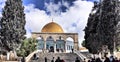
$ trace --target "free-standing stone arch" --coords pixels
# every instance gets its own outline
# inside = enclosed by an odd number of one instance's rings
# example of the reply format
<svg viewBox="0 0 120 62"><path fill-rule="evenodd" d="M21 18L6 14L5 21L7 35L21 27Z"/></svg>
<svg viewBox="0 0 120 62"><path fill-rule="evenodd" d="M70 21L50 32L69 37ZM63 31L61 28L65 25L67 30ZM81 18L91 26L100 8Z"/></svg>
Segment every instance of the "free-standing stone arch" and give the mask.
<svg viewBox="0 0 120 62"><path fill-rule="evenodd" d="M72 50L74 47L74 42L73 38L69 37L66 39L66 51L68 52L72 52Z"/></svg>
<svg viewBox="0 0 120 62"><path fill-rule="evenodd" d="M78 41L78 33L42 33L36 32L32 32L32 37L34 38L38 38L36 37L42 36L44 41L44 51L46 51L46 42L48 37L51 36L53 39L55 43L54 44L54 51L56 51L56 42L59 36L60 37L66 42L66 40L69 36L70 37L74 40L74 50L79 50ZM65 50L65 52L66 52L66 51Z"/></svg>

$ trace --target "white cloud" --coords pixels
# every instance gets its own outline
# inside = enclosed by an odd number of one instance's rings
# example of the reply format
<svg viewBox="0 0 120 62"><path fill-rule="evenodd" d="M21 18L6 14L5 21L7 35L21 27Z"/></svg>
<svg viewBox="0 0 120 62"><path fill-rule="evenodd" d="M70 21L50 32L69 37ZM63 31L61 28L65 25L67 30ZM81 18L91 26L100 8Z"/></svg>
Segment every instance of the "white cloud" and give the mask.
<svg viewBox="0 0 120 62"><path fill-rule="evenodd" d="M61 4L59 3L60 4L55 4L49 3L51 4L45 4L48 11L51 12L51 16L47 15L45 12L45 11L37 9L38 8L35 8L33 4L28 4L30 5L25 6L26 22L26 27L25 25L27 32L28 35L26 36L30 36L30 31L35 32L40 32L43 26L48 23L52 21L52 17L54 21L55 22L62 26L63 29L66 33L75 32L79 33L79 38L80 44L84 39L84 34L83 29L85 28L87 21L88 16L91 11L93 4L92 2L78 0L76 1L75 1L73 6L71 7L69 7L67 2L63 2L63 5L67 7L67 9L68 7L67 12L62 12L64 13L58 14L61 12L59 8L60 8ZM0 3L2 2L3 2L2 4L0 4L0 9L0 11L2 7L3 9L4 3L4 2L5 0L3 1L4 0L0 0ZM1 12L0 15L1 17ZM56 11L58 12L55 12Z"/></svg>
<svg viewBox="0 0 120 62"><path fill-rule="evenodd" d="M5 3L5 1L7 0L0 0L0 17L2 17L1 13L3 12L1 12L3 7L4 7Z"/></svg>
<svg viewBox="0 0 120 62"><path fill-rule="evenodd" d="M45 12L45 11L37 9L38 8L34 8L34 5L30 4L31 5L25 6L26 16L26 20L27 24L26 22L26 28L31 29L31 30L36 32L40 32L42 28L46 23L50 22L49 19L50 21L49 17Z"/></svg>
<svg viewBox="0 0 120 62"><path fill-rule="evenodd" d="M61 12L60 9L61 3L59 2L58 4L54 4L51 2L49 3L45 3L45 5L47 12L50 12L51 16L56 16Z"/></svg>
<svg viewBox="0 0 120 62"><path fill-rule="evenodd" d="M89 14L91 11L93 4L92 2L82 1L78 0L74 2L74 6L70 7L67 11L68 12L64 12L60 14L59 13L55 13L56 10L59 10L59 8L61 4L58 4L58 5L50 3L51 4L46 4L47 9L50 13L51 11L51 16L48 15L44 12L46 11L40 10L34 7L34 5L30 5L25 7L27 12L26 13L26 18L27 22L26 27L32 30L32 31L39 32L40 32L43 26L48 23L51 22L52 18L54 19L54 23L55 22L62 26L63 30L66 32L75 32L79 33L79 38L80 44L84 39L84 34L83 29L85 28L87 21L87 17L88 19ZM67 2L66 5L67 7ZM75 26L72 25L74 24Z"/></svg>

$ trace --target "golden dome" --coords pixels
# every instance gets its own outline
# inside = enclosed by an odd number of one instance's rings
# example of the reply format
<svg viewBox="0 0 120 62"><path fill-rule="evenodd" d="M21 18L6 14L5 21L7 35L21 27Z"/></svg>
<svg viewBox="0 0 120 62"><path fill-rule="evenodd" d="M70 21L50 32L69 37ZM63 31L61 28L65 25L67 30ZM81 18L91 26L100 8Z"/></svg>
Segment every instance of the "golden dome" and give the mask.
<svg viewBox="0 0 120 62"><path fill-rule="evenodd" d="M42 28L41 32L46 33L63 33L63 28L62 30L61 26L54 22L51 22L47 24Z"/></svg>

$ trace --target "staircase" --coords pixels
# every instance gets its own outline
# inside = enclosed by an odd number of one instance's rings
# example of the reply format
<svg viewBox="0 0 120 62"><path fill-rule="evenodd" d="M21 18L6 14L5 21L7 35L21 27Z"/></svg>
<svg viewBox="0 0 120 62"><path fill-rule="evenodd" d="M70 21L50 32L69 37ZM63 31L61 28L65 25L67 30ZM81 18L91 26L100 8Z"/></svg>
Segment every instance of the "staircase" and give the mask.
<svg viewBox="0 0 120 62"><path fill-rule="evenodd" d="M81 60L80 57L78 57L79 56L74 53L39 53L39 59L37 60L32 60L32 58L30 62L45 62L44 58L47 57L47 62L51 62L52 58L54 57L55 60L54 61L58 58L56 57L60 57L60 59L62 59L66 62L75 62L76 57L77 57Z"/></svg>
<svg viewBox="0 0 120 62"><path fill-rule="evenodd" d="M88 52L79 52L87 58L90 59L92 58L90 53Z"/></svg>

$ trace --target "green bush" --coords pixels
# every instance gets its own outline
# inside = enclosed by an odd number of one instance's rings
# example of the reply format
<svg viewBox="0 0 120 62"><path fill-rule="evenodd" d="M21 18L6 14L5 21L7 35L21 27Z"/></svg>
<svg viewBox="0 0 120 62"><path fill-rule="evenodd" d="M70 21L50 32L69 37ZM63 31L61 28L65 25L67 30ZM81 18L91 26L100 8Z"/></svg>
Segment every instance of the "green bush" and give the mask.
<svg viewBox="0 0 120 62"><path fill-rule="evenodd" d="M29 39L26 39L23 41L19 50L17 50L17 55L20 56L25 56L25 57L29 55L31 53L36 50L36 43L37 43L36 39L31 38L27 38Z"/></svg>

